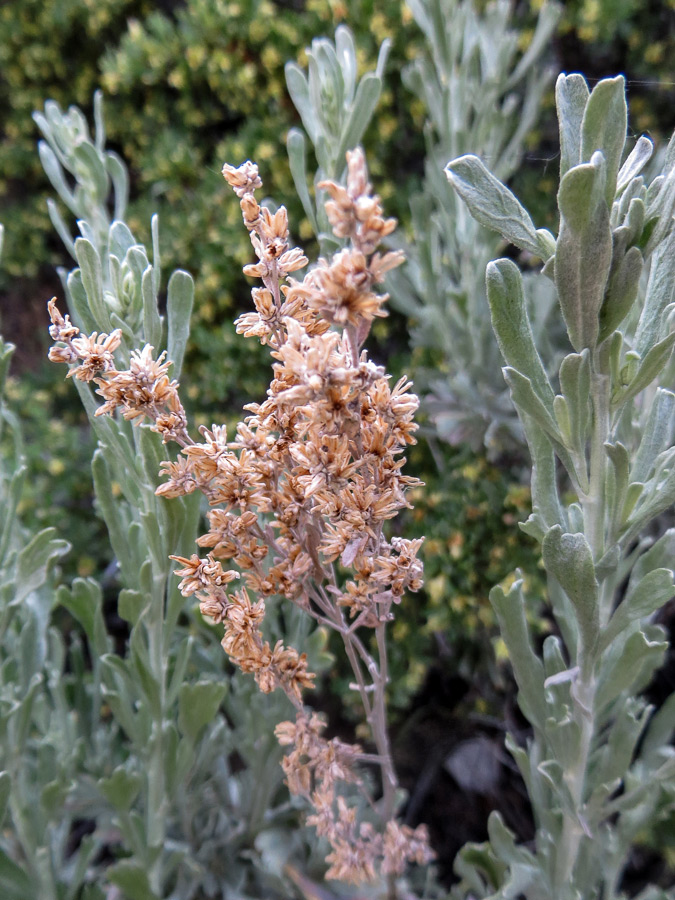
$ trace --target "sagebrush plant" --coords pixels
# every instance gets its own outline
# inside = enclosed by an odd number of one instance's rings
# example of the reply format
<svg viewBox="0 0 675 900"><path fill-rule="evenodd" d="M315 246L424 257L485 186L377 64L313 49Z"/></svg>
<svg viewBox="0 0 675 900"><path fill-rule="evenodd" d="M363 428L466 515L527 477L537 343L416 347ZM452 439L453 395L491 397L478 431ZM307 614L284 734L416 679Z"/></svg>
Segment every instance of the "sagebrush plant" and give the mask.
<svg viewBox="0 0 675 900"><path fill-rule="evenodd" d="M299 281L284 277L307 263L302 251L289 249L285 211L261 209L254 196L260 180L253 164L223 170L237 193L259 262L247 271L264 281L238 328L271 347L276 363L268 397L228 441L224 427L215 425L194 443L162 347L180 360L187 336L191 287L186 275L174 275L167 306L168 330L160 315L157 226L152 257L105 211L109 175L123 185L119 161L105 153L100 131L91 143L80 115L65 116L53 105L42 123L73 212L88 202L76 241L58 224L81 267L64 279L75 325L51 303L54 360L68 363L100 438L97 491L120 563L120 610L132 628L129 659L114 657L100 629L100 599L91 583L60 595L86 629L113 717L130 738L130 758L96 787L115 809L117 863L103 876L132 897L215 895L230 878L250 894L258 888L238 853L242 831L266 847L265 827L284 820L286 808L271 808L273 776L252 814L209 846L208 825L198 834L181 817L179 804L212 797L220 752L217 709L225 690L202 647L195 655L177 618L182 607L165 562L169 553L180 562L184 594L198 597L206 616L225 625L224 648L241 669L252 672L264 692L279 685L297 716L276 729L281 744L293 747L283 763L290 787L313 804L311 822L330 840L330 874L353 882L385 875L391 892L408 859L428 860L425 829L412 830L391 818L397 798L383 711L387 677L384 626L403 590L420 587L419 542L385 536L384 523L406 504L405 491L416 483L400 474L402 450L413 439L416 399L404 381L393 388L361 348L384 299L372 287L400 257L375 251L392 227L370 191L361 154L350 155L347 184L321 183L330 196L328 218L345 247ZM556 396L532 339L518 268L504 259L488 268L488 298L509 384L534 458L533 513L527 530L541 540L559 636L548 637L540 660L528 639L520 584L492 596L534 736L527 749L511 745L531 795L538 829L535 852L517 846L497 816L490 820L491 847L468 848L458 863L458 896L551 898L616 897L629 848L638 830L673 804L672 701L652 717L638 695L666 649L660 628L647 620L672 594L673 529L650 546L640 534L673 501L672 392L651 382L672 383L673 194L675 143L666 152L664 173L647 187L639 174L651 151L645 138L619 171L627 129L621 79L601 82L591 95L579 75L558 82L563 146L559 238L534 226L517 200L472 156L449 164L450 180L480 221L502 229L506 238L546 262L544 277L552 274L573 348L559 370L560 393ZM355 665L354 691L362 698L377 753L322 737L324 723L305 706L302 691L312 686L311 663L285 633L277 644L268 627L282 595L338 633ZM16 897L59 895L51 875L25 889L19 850L3 871ZM213 502L208 531L197 543L214 549L204 560L191 553L199 491ZM184 779L200 733L199 774L204 791L184 791ZM374 803L356 763L381 769L382 796ZM357 812L350 781L378 814L381 831ZM258 722L266 764L273 763L268 722ZM233 846L239 875L218 869L218 861ZM644 260L652 266L644 303L637 290ZM182 444L183 456L170 460L160 438ZM198 685L182 683L189 668L210 672ZM370 630L376 635L379 660L359 640ZM563 469L578 502L563 504ZM256 788L258 768L247 758L248 787ZM89 896L104 896L87 870ZM70 190L62 170L76 175L79 191ZM90 383L95 382L106 403L98 408ZM204 629L187 611L193 637ZM223 568L220 558L233 559L237 569ZM646 898L673 896L652 888ZM170 481L156 484L160 466Z"/></svg>
<svg viewBox="0 0 675 900"><path fill-rule="evenodd" d="M532 454L532 514L522 528L541 542L551 608L558 632L546 638L540 654L534 649L525 619L521 580L507 592L496 587L491 596L518 683L520 708L534 730L525 747L507 742L527 786L537 830L533 849L517 844L497 813L489 818L490 843L465 849L456 866L462 881L455 897L525 897L529 900L623 897L621 881L637 833L672 809L675 796L675 753L672 746L674 694L656 711L640 696L668 649L665 632L653 617L673 596L675 529L664 529L662 516L675 502L675 408L673 350L675 343L675 136L666 150L662 172L649 182L640 174L652 156L652 141L641 136L623 163L627 124L624 78L604 79L590 92L582 76L562 74L555 85L560 131L559 235L535 227L520 201L474 156L463 156L447 164L447 179L478 221L499 231L506 240L545 263L541 276L552 280L571 346L560 365L555 389L544 368L530 325L520 269L508 258L488 264L486 281L493 327L506 366L503 371ZM674 893L651 886L639 896L664 899Z"/></svg>
<svg viewBox="0 0 675 900"><path fill-rule="evenodd" d="M125 336L142 337L127 317L105 310L116 330L86 335L50 302L52 361L67 363L78 384L96 383L105 403L94 412L95 419L120 409L123 421L151 421L133 434L156 433L184 448L177 461L155 459L168 480L155 489L155 504L203 492L213 508L208 514L210 530L196 542L212 549L207 558L177 556L183 596L197 595L205 616L225 625L224 650L243 671L253 673L263 693L281 687L296 708L296 720L276 726L280 745L293 747L283 760L290 792L305 796L315 808L309 820L330 843L328 876L357 883L402 875L409 861L426 862L430 857L424 826L413 829L395 821L397 783L387 735L385 697L388 680L385 629L404 593L421 587L420 540L386 539L383 525L406 505L405 491L418 481L402 475L400 454L414 440L416 400L404 378L392 388L383 369L369 361L363 343L386 298L372 289L402 257L398 252L379 254L376 247L394 228L396 220L383 218L379 199L372 195L361 150L349 153L347 186L321 182L331 198L325 207L336 236L349 239L351 245L309 271L301 283L288 276L309 262L299 248L290 249L286 208L272 212L259 206L253 193L262 186L256 167L250 161L235 169L226 165L222 173L236 192L258 261L244 270L265 285L252 292L256 311L239 318L236 330L269 345L276 361L267 402L250 406L251 413L229 442L224 425L202 430L203 442L195 442L188 433L186 415L163 353L155 358L151 343L121 358L129 367L121 370L115 360ZM262 633L266 601L282 597L341 635L377 753L321 736L325 723L305 708L301 693L314 685L306 655L279 640L273 647ZM360 819L342 794L343 783L363 784L354 768L357 762L375 763L381 770L382 796L376 807L382 829ZM175 308L170 281L168 351L182 358L188 300ZM85 281L100 279L90 241L81 237L74 243ZM148 264L140 281L145 323L154 324L152 271ZM377 660L363 645L359 629L373 629L377 637ZM226 586L241 577L245 587L230 593ZM224 569L220 559L232 559L237 569ZM152 341L159 342L159 324Z"/></svg>
<svg viewBox="0 0 675 900"><path fill-rule="evenodd" d="M92 715L97 716L102 697L88 683L73 684L84 668L83 646L75 639L68 647L60 631L50 622L56 579L55 566L70 548L52 527L35 534L27 533L17 513L26 473L24 450L19 417L6 407L2 392L14 347L0 339L0 438L7 438L0 454L0 707L3 716L0 731L0 889L7 900L37 897L75 896L87 879L87 869L102 845L98 836L85 836L76 848L72 846L73 827L83 812L75 803L65 804L73 795L73 779L89 768L88 761L92 755L88 725ZM107 751L114 736L110 729L98 730L98 750Z"/></svg>
<svg viewBox="0 0 675 900"><path fill-rule="evenodd" d="M57 614L67 610L82 627L82 637L72 637L76 653L73 682L62 680L66 696L58 715L72 705L83 736L73 733L62 739L69 765L61 793L54 796L47 819L32 798L39 782L27 793L29 758L18 763L17 802L30 809L44 830L25 843L20 820L12 819L4 885L11 898L74 897L83 883L86 896L100 900L116 886L128 897L149 900L223 896L236 890L238 897L284 896L289 889L282 866L299 848L296 815L285 794L274 725L288 716L289 704L283 695L263 700L240 675L227 678L222 663L206 650L213 633L182 599L167 556L189 553L198 534L199 497L168 501L155 494L161 460L169 461L160 436L120 418L96 417L97 403L90 385L80 377L74 379L98 442L92 465L98 507L108 529L114 557L106 575L105 595L113 600L129 643L126 656L118 656L106 627L103 590L94 579L76 579L71 588L62 585L47 603ZM50 211L58 231L79 265L61 276L73 320L98 335L91 339L53 312L75 347L107 364L114 355L121 365L145 364L131 351L149 338L169 347L178 370L187 338L193 283L187 272L174 272L168 282L165 315L160 315L159 233L154 219L152 260L124 222L127 175L120 158L106 150L101 97L96 95L94 139L80 110L49 103L36 118L45 138L39 151L53 185L76 220L81 237L72 237L67 220L53 205ZM59 869L58 846L51 853L52 865L34 873L42 833L59 814L59 803L95 825L91 840ZM283 620L283 633L302 641L317 672L324 666L321 631L309 635L305 618L288 610ZM77 842L69 817L61 815L59 840ZM270 634L282 634L280 619L270 616Z"/></svg>
<svg viewBox="0 0 675 900"><path fill-rule="evenodd" d="M65 714L73 707L66 667L77 673L83 663L81 648L75 641L69 648L50 621L56 579L55 566L70 548L51 528L32 535L26 531L17 513L26 476L25 447L19 418L6 404L4 389L14 346L0 339L0 707L3 716L0 731L0 855L2 895L11 900L33 896L55 897L56 886L80 890L87 867L100 845L87 836L74 851L70 846L71 830L78 812L62 807L75 771L82 763L83 740L92 697L79 693L78 717Z"/></svg>

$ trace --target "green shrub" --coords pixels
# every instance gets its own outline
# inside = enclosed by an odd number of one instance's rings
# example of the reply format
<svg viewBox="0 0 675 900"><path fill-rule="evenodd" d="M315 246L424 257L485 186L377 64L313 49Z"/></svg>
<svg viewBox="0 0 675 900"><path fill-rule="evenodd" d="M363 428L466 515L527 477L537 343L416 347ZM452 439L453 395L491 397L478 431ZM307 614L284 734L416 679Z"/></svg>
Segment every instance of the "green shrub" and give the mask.
<svg viewBox="0 0 675 900"><path fill-rule="evenodd" d="M107 46L116 39L125 26L127 17L146 15L154 4L143 0L23 0L19 3L5 3L0 6L0 163L0 198L7 227L3 278L36 277L41 264L58 259L58 245L53 241L46 207L47 183L35 152L35 128L30 115L49 97L63 104L78 104L87 107L101 79L99 61Z"/></svg>

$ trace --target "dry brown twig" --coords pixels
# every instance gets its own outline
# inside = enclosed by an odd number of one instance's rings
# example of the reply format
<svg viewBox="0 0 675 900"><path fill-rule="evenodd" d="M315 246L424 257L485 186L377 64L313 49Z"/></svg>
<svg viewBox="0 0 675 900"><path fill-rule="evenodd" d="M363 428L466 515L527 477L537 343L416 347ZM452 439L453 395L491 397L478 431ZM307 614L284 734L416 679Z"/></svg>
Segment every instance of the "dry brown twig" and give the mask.
<svg viewBox="0 0 675 900"><path fill-rule="evenodd" d="M177 557L182 593L198 597L202 613L225 627L222 645L234 663L253 675L263 693L282 688L296 707L296 720L276 727L278 741L291 749L282 762L290 791L306 797L314 809L308 820L331 844L327 877L357 883L383 875L391 882L413 861L424 864L431 858L425 826L413 830L395 819L397 782L386 727L386 627L404 593L422 587L421 540L386 539L383 524L407 504L405 493L420 482L401 474L404 449L413 442L418 401L405 378L392 387L383 369L372 363L363 347L374 317L383 316L386 297L373 290L387 271L403 262L401 252L377 253L378 244L395 228L395 220L383 218L379 197L372 195L362 151L349 152L347 186L324 182L320 185L331 196L325 207L336 237L349 239L349 246L310 270L300 282L290 276L309 262L300 249L290 248L286 208L273 213L257 204L254 192L262 186L255 164L223 168L224 176L237 195L257 259L244 273L263 281L252 293L255 310L237 319L236 331L270 346L275 363L266 401L246 407L251 414L238 426L235 440L228 441L225 427L201 428L202 442L189 438L185 414L163 356L154 362L151 347L133 353L129 370L115 370L113 354L120 342L120 334L84 336L50 303L52 337L63 345L52 348L49 358L74 365L68 374L96 384L105 401L97 415L117 410L137 423L149 417L152 429L183 446L181 457L161 465L166 479L156 493L173 498L200 489L210 501L209 531L197 540L208 556ZM266 597L286 598L341 635L377 753L367 754L358 746L323 737L324 721L305 707L301 692L314 686L305 655L279 642L272 648L261 632ZM341 792L342 783L362 784L355 765L376 760L382 775L382 797L375 806L383 828L361 821ZM377 659L370 653L359 633L362 628L375 630ZM221 560L230 560L234 568L224 569ZM235 579L243 586L231 591Z"/></svg>

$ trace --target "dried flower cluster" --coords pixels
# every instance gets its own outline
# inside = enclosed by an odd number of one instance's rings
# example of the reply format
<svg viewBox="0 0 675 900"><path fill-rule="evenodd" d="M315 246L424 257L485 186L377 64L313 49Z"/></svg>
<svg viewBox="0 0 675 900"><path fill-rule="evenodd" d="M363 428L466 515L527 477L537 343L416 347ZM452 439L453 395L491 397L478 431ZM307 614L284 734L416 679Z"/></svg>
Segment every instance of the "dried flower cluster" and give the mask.
<svg viewBox="0 0 675 900"><path fill-rule="evenodd" d="M257 684L264 693L269 693L279 686L300 705L302 688L312 688L314 675L308 672L306 654L299 655L293 648L284 648L282 641L278 641L273 650L263 637L259 627L265 615L264 599L252 602L245 588L228 595L224 586L241 576L236 570L223 570L221 563L210 554L207 559L200 559L195 553L191 558L173 557L185 567L175 572L183 578L179 586L184 596L195 594L199 600L202 613L225 626L225 634L222 644L230 659L245 672L254 674Z"/></svg>
<svg viewBox="0 0 675 900"><path fill-rule="evenodd" d="M151 429L161 434L164 442L175 441L182 445L190 442L187 430L187 419L177 391L178 383L169 379L168 372L171 362L164 362L165 352L155 361L152 357L153 348L147 344L142 351L132 350L129 362L129 369L120 371L115 368L114 353L121 345L122 333L118 328L109 335L103 334L81 335L79 328L72 323L68 315L64 318L59 311L54 297L47 305L52 323L49 329L52 339L60 345L49 348L49 360L71 365L67 377L75 376L79 380L87 382L94 381L98 386L97 392L107 401L95 412L97 416L111 413L121 407L124 418L140 423L147 417L152 421Z"/></svg>
<svg viewBox="0 0 675 900"><path fill-rule="evenodd" d="M401 474L405 446L414 443L416 398L405 378L392 387L383 369L371 362L362 346L375 316L382 316L386 295L374 292L386 272L403 261L400 252L378 253L375 249L396 223L383 217L379 199L371 193L363 153L349 152L347 186L321 183L331 198L325 206L335 234L350 244L328 260L323 259L299 281L290 276L309 262L300 249L290 248L287 215L283 206L273 213L258 204L254 192L262 186L256 165L225 166L222 173L237 195L258 262L243 270L263 283L252 292L255 311L239 317L236 331L270 346L275 363L266 401L246 407L250 413L229 442L224 426L202 429L202 442L194 443L188 436L175 382L169 381L163 359L152 362L150 347L132 355L128 372L116 371L112 357L121 336L81 338L51 303L52 337L66 346L52 349L50 356L74 365L76 377L95 380L106 402L97 413L110 413L119 406L127 419L151 418L153 429L184 447L178 460L161 464L165 480L156 493L170 498L201 490L210 501L209 530L197 542L210 551L206 557L177 558L183 595L197 595L203 614L224 625L223 647L234 663L253 675L263 692L282 687L297 709L296 723L285 722L276 730L281 743L292 748L283 763L290 789L307 797L315 808L310 820L331 844L329 877L355 882L401 873L409 861L423 862L431 858L425 829L401 826L394 820L396 783L386 729L385 695L387 676L385 626L404 593L422 587L421 540L386 539L383 525L407 504L405 493L420 482ZM305 656L279 642L273 649L262 635L266 601L277 596L291 601L341 634L378 755L321 737L322 722L305 711L301 692L313 684ZM382 833L358 818L338 789L344 782L360 783L353 764L361 760L380 764L383 795L376 808L384 827ZM375 630L378 660L371 655L358 633L361 627ZM228 588L236 578L244 585L232 593ZM224 569L220 560L230 560L233 568Z"/></svg>
<svg viewBox="0 0 675 900"><path fill-rule="evenodd" d="M326 859L331 865L325 877L355 883L374 880L378 870L385 876L402 875L411 860L423 865L430 860L427 831L423 825L414 830L390 818L382 835L370 822L358 822L356 808L348 806L344 798L337 793L341 782L359 782L354 766L363 756L360 746L346 744L336 738L327 741L322 735L325 724L319 715L299 712L295 723L288 721L278 725L275 732L280 744L294 748L284 757L283 766L291 792L306 797L314 807L314 813L307 818L307 823L315 827L319 835L328 839L332 847Z"/></svg>

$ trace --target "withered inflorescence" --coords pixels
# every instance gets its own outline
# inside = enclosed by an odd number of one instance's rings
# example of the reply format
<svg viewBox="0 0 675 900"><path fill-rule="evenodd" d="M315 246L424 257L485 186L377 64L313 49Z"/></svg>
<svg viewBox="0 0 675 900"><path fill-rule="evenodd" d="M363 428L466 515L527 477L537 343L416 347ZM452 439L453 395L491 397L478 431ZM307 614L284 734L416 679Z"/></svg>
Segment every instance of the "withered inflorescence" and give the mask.
<svg viewBox="0 0 675 900"><path fill-rule="evenodd" d="M151 346L132 355L129 371L117 371L112 358L121 335L82 337L51 301L52 337L64 345L51 349L50 358L77 366L68 373L95 382L106 403L97 412L110 413L119 406L124 416L137 422L148 416L153 429L184 448L176 461L162 464L165 481L156 492L169 499L199 490L210 500L209 531L197 540L208 556L177 557L183 595L197 597L203 614L224 626L223 647L233 662L254 676L262 692L282 688L297 708L296 721L279 724L276 737L290 749L283 763L290 791L305 796L315 809L308 821L331 843L328 877L354 882L401 874L410 861L425 862L430 858L426 829L399 825L394 816L396 782L386 730L385 693L387 678L385 627L405 592L422 587L421 540L386 539L383 525L407 505L406 491L420 482L401 473L406 446L413 443L418 400L405 377L392 387L383 369L372 362L362 347L375 317L384 315L386 296L375 291L387 271L403 262L401 252L377 253L378 244L395 228L395 219L384 219L379 198L371 193L363 152L349 152L346 188L330 181L319 184L331 196L325 207L335 235L350 242L329 260L322 260L299 281L290 276L309 263L300 248L290 248L286 208L272 212L258 204L254 192L263 186L254 163L224 167L223 174L237 195L257 259L244 273L263 282L252 293L255 310L237 319L236 330L269 346L275 362L266 401L250 406L232 441L222 425L203 430L201 443L189 438L183 408L162 358L153 362ZM291 601L342 636L378 754L374 755L335 739L326 740L322 718L306 709L301 693L315 681L305 655L279 641L273 648L261 632L266 600L275 596ZM377 806L382 830L360 819L343 795L341 785L355 783L365 791L356 767L359 762L378 762L382 773L382 797ZM376 630L377 660L358 635L361 628Z"/></svg>

